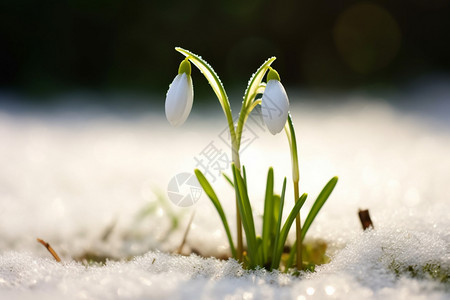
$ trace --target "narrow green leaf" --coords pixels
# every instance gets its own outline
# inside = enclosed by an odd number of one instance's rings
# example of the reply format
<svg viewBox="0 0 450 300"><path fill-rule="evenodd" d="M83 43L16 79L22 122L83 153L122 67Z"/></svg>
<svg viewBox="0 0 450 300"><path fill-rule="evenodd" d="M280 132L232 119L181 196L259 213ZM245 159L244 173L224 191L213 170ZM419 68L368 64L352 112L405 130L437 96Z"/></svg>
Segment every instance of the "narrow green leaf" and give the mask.
<svg viewBox="0 0 450 300"><path fill-rule="evenodd" d="M262 240L261 236L257 236L256 239L256 249L258 260L258 265L263 266L263 253L262 244Z"/></svg>
<svg viewBox="0 0 450 300"><path fill-rule="evenodd" d="M249 200L246 186L244 180L241 175L238 169L232 164L233 175L235 184L235 188L237 197L238 207L242 219L242 223L246 236L248 251L249 263L249 267L252 268L259 264L257 250L256 237L254 223L251 206Z"/></svg>
<svg viewBox="0 0 450 300"><path fill-rule="evenodd" d="M279 266L275 266L276 264L278 254L278 248L277 246L280 239L280 232L282 219L284 203L285 194L286 186L286 178L284 178L282 192L280 199L279 210L278 216L279 214L278 221L276 227L276 233L274 243L272 259L271 269L276 268Z"/></svg>
<svg viewBox="0 0 450 300"><path fill-rule="evenodd" d="M271 232L273 225L272 220L273 222L274 210L274 199L273 195L274 177L273 168L269 168L267 177L265 197L264 206L263 224L262 233L262 243L263 257L263 261L267 261L269 256L270 246L272 241L271 238Z"/></svg>
<svg viewBox="0 0 450 300"><path fill-rule="evenodd" d="M244 104L243 106L247 107L251 101L255 98L256 95L261 82L266 72L270 66L276 58L277 57L271 57L262 64L258 69L252 76L249 81L248 86L245 92L244 97Z"/></svg>
<svg viewBox="0 0 450 300"><path fill-rule="evenodd" d="M247 185L246 169L245 166L242 166L243 175L243 179L244 181L246 187Z"/></svg>
<svg viewBox="0 0 450 300"><path fill-rule="evenodd" d="M216 194L211 186L208 181L200 170L196 169L194 170L195 174L199 182L203 189L210 199L215 207L221 219L225 229L230 246L233 258L237 258L237 254L234 245L229 227L226 217L220 202Z"/></svg>
<svg viewBox="0 0 450 300"><path fill-rule="evenodd" d="M234 184L232 180L227 174L223 173L222 174L223 176L230 185L234 188Z"/></svg>
<svg viewBox="0 0 450 300"><path fill-rule="evenodd" d="M303 225L301 233L302 239L303 241L310 226L314 220L321 208L327 200L336 185L338 180L337 175L328 182L319 195L313 205ZM293 265L296 251L296 247L297 243L295 241L291 249L289 257L286 264L286 268L289 268Z"/></svg>
<svg viewBox="0 0 450 300"><path fill-rule="evenodd" d="M297 244L296 241L295 241L290 251L288 259L285 266L287 270L293 266L291 265L293 265L296 252L296 248ZM297 202L300 202L300 209L302 208L307 198L308 197L303 197L303 194L298 200Z"/></svg>
<svg viewBox="0 0 450 300"><path fill-rule="evenodd" d="M236 135L237 147L239 150L243 129L246 121L251 110L253 101L256 99L257 94L262 92L264 89L264 85L261 85L261 82L266 72L270 66L277 57L271 57L262 64L258 69L251 77L248 83L248 86L244 94L244 98L239 115L239 117L236 128Z"/></svg>
<svg viewBox="0 0 450 300"><path fill-rule="evenodd" d="M275 242L276 236L279 231L277 228L278 221L280 217L280 209L279 211L281 199L280 195L274 194L272 197L272 207L271 226L269 229L269 236L268 240L269 240L268 244L269 244L268 248L266 252L267 256L264 260L264 265L268 270L271 265L272 258L275 246Z"/></svg>
<svg viewBox="0 0 450 300"><path fill-rule="evenodd" d="M314 220L320 210L329 197L332 192L337 184L338 178L339 177L335 176L327 183L317 198L312 207L302 227L302 238L303 240L310 226Z"/></svg>
<svg viewBox="0 0 450 300"><path fill-rule="evenodd" d="M278 268L281 260L281 256L283 252L284 246L290 229L295 219L299 212L302 205L301 206L302 201L304 203L307 197L306 193L301 196L299 201L295 204L288 217L281 231L279 240L277 246L276 244L277 250L277 254L273 259L273 268Z"/></svg>
<svg viewBox="0 0 450 300"><path fill-rule="evenodd" d="M300 210L303 206L303 205L305 202L307 198L302 196L301 195L298 201L299 203L300 201Z"/></svg>
<svg viewBox="0 0 450 300"><path fill-rule="evenodd" d="M277 223L280 217L280 210L279 210L281 199L280 195L274 194L273 197L273 208L272 225L279 224ZM276 226L272 226L271 231L271 236L270 238L272 242L272 248L273 246L273 241L275 240L276 232ZM273 248L269 253L271 255L273 252Z"/></svg>

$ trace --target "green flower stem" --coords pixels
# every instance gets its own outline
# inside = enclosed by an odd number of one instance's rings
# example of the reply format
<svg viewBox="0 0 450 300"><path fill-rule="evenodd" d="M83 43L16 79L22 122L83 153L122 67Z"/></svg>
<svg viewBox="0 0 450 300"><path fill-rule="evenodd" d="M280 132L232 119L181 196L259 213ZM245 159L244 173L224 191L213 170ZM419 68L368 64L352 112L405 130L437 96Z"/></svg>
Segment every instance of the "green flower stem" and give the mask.
<svg viewBox="0 0 450 300"><path fill-rule="evenodd" d="M237 126L236 133L238 141L237 140L239 149L243 130L244 125L248 118L248 117L253 110L257 105L261 104L261 100L259 99L254 101L246 108L246 109L244 113L241 112L239 120ZM241 117L242 115L242 119Z"/></svg>
<svg viewBox="0 0 450 300"><path fill-rule="evenodd" d="M251 112L256 106L261 104L261 99L257 99L259 100L255 100L252 104L249 109L249 115Z"/></svg>
<svg viewBox="0 0 450 300"><path fill-rule="evenodd" d="M241 165L239 152L243 129L246 121L250 113L261 102L255 98L265 89L265 84L261 81L272 63L276 58L274 57L270 58L262 64L258 70L252 75L247 89L245 93L238 121L235 127L232 115L230 104L226 93L224 87L219 78L211 66L199 56L189 51L179 47L174 48L182 54L198 68L206 78L217 97L220 103L227 120L230 133L232 150L232 161L237 171L241 173ZM239 195L236 193L236 214L237 236L237 259L242 262L243 250L242 221L242 217L239 211L238 204Z"/></svg>
<svg viewBox="0 0 450 300"><path fill-rule="evenodd" d="M217 75L210 65L207 62L197 55L189 51L179 47L174 48L179 52L184 55L200 70L207 80L215 93L220 103L227 120L229 130L231 139L232 153L232 160L236 168L240 171L240 160L239 153L241 133L237 137L229 101L222 83ZM242 262L243 249L242 222L238 207L236 202L236 213L237 237L237 259ZM236 200L237 202L237 194L236 196Z"/></svg>
<svg viewBox="0 0 450 300"><path fill-rule="evenodd" d="M264 266L270 270L279 268L280 262L287 236L295 218L296 222L296 241L293 246L288 260L286 264L286 269L290 268L295 257L297 270L302 270L302 243L307 231L322 207L327 200L337 184L338 178L334 177L329 181L318 196L305 220L301 227L300 210L307 197L306 193L299 197L299 167L297 143L291 115L288 113L288 120L285 125L285 130L290 147L295 204L281 229L281 224L286 185L286 178L284 179L281 197L273 193L273 170L269 169L266 191L262 237L256 235L252 211L248 194L245 168L241 165L239 153L244 125L253 109L261 103L261 97L267 84L261 81L268 70L267 81L274 79L279 80L279 75L270 66L276 57L266 60L252 76L245 92L238 120L235 125L228 97L219 78L211 66L199 56L187 50L178 47L174 48L187 58L180 64L179 73L191 74L191 66L188 61L193 63L206 78L217 97L227 120L231 140L232 152L232 162L233 180L225 176L235 189L236 205L237 249L235 247L225 214L218 198L211 186L199 169L195 169L195 173L204 190L214 205L222 221L231 248L232 256L242 263L246 267L252 268ZM247 254L244 258L243 237L244 228L247 244Z"/></svg>
<svg viewBox="0 0 450 300"><path fill-rule="evenodd" d="M299 172L298 159L297 144L296 140L295 131L290 113L288 115L288 121L285 127L285 131L288 139L291 152L292 172L294 191L294 198L295 204L299 199ZM298 270L302 270L302 236L300 212L296 217L296 254L297 258L296 262L296 266Z"/></svg>
<svg viewBox="0 0 450 300"><path fill-rule="evenodd" d="M237 238L237 255L236 259L240 262L243 262L243 244L242 225L242 221L240 211L239 213L238 193L235 188L236 198L235 204L236 206L236 218Z"/></svg>
<svg viewBox="0 0 450 300"><path fill-rule="evenodd" d="M249 81L249 84L245 92L243 102L241 108L237 125L236 136L237 144L239 150L243 128L248 117L248 116L254 107L254 101L258 93L262 93L261 88L264 89L265 85L261 84L263 78L270 66L276 58L272 57L265 61L255 73L254 73Z"/></svg>
<svg viewBox="0 0 450 300"><path fill-rule="evenodd" d="M234 163L236 166L240 166L239 155L239 147L237 142L236 144L236 134L229 100L224 88L218 76L209 64L197 55L189 51L179 47L174 48L188 58L202 73L208 81L216 95L220 103L227 120L231 138L233 151L233 162L235 158L238 160L239 164Z"/></svg>
<svg viewBox="0 0 450 300"><path fill-rule="evenodd" d="M302 270L302 260L303 262L302 255L302 244L301 227L301 223L300 212L299 212L296 217L296 226L297 254L296 252L297 256L296 266L298 270ZM294 196L295 202L299 201L299 188L298 181L294 182Z"/></svg>
<svg viewBox="0 0 450 300"><path fill-rule="evenodd" d="M241 262L243 261L243 242L242 221L241 216L238 205L238 198L237 189L236 191L236 196L235 194L236 204L236 219L237 241L237 255L236 259ZM239 149L239 145L236 140L236 136L232 137L232 161L238 172L240 172L240 162ZM234 131L234 126L233 128L233 133Z"/></svg>

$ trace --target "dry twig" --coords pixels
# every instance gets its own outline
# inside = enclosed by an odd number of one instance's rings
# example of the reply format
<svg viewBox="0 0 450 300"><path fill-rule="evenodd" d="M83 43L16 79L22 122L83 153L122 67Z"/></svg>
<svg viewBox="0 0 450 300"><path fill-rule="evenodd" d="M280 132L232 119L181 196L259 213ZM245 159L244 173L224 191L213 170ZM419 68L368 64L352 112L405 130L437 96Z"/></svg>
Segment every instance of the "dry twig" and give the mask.
<svg viewBox="0 0 450 300"><path fill-rule="evenodd" d="M61 260L60 258L50 245L50 244L41 239L37 238L37 241L43 245L51 254L57 262L61 262Z"/></svg>
<svg viewBox="0 0 450 300"><path fill-rule="evenodd" d="M189 232L191 227L191 225L195 215L195 210L194 210L188 223L188 225L186 229L184 234L183 239L176 253L179 254L181 254L187 238Z"/></svg>

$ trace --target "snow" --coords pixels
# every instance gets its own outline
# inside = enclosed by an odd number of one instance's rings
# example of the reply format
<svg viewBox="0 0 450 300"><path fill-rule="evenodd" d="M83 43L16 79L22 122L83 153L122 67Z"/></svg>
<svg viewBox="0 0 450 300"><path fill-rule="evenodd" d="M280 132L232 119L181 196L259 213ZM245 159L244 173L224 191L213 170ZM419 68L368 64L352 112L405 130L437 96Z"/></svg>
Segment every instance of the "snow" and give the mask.
<svg viewBox="0 0 450 300"><path fill-rule="evenodd" d="M192 171L198 164L202 151L211 143L224 153L229 153L222 131L227 127L224 116L202 112L194 103L193 115L182 128L171 128L166 122L162 108L132 113L123 113L76 109L56 109L50 112L0 109L0 270L0 299L239 299L448 299L450 295L448 280L450 265L449 171L450 123L413 111L400 110L382 101L369 101L365 98L355 97L345 104L320 106L304 99L293 107L292 113L299 141L301 190L310 194L302 214L303 219L323 185L335 174L340 178L336 189L311 227L306 238L326 240L331 262L317 268L315 273L304 273L297 277L278 272L246 271L234 260L222 260L195 255L183 256L172 254L179 246L190 217L196 212L183 252L223 257L229 253L226 237L215 209L204 194L193 207L179 208L166 199L167 185L175 174ZM249 119L248 143L240 158L247 168L250 194L256 215L262 214L263 185L269 165L274 167L276 180L275 189L280 190L283 177L291 174L287 141L283 135L272 136L266 129L259 127L256 119ZM211 177L234 233L233 192L222 179L215 179ZM363 232L357 216L358 208L370 210L375 229ZM111 258L103 265L86 265L79 261L88 253ZM48 241L62 258L64 263L55 262L45 248L36 242L36 237ZM288 184L286 204L292 206L292 186ZM446 284L432 278L431 274L447 277ZM256 227L262 224L257 216Z"/></svg>

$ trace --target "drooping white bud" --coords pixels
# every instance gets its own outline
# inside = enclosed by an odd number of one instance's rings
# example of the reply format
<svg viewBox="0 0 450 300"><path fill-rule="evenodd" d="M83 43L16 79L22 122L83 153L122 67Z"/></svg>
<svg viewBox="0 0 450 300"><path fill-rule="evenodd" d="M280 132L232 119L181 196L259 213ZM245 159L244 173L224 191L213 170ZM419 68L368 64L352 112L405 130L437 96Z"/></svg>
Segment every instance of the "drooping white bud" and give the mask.
<svg viewBox="0 0 450 300"><path fill-rule="evenodd" d="M193 85L191 76L185 73L177 75L170 86L166 96L165 107L166 118L172 126L178 126L184 123L188 117L192 108L193 102Z"/></svg>
<svg viewBox="0 0 450 300"><path fill-rule="evenodd" d="M282 131L286 123L288 115L289 109L289 102L288 97L284 88L279 79L278 72L274 75L270 74L270 72L277 72L271 69L268 76L268 81L263 94L261 102L261 110L264 121L270 132L274 135Z"/></svg>

